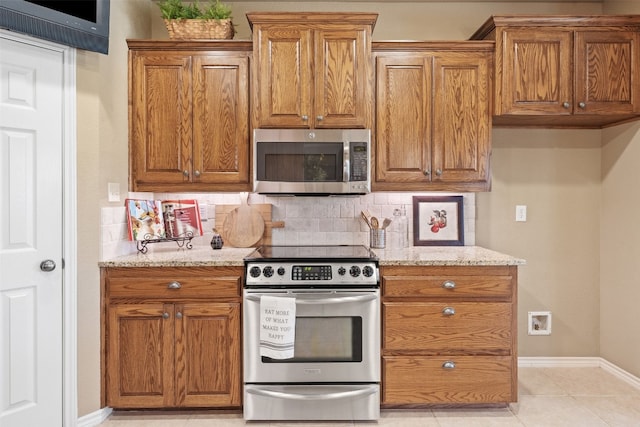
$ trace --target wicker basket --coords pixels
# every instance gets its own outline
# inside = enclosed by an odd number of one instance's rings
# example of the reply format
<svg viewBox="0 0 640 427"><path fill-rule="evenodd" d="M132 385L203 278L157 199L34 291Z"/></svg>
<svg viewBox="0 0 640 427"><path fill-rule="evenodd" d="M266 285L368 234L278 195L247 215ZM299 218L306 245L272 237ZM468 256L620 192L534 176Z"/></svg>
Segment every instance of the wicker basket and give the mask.
<svg viewBox="0 0 640 427"><path fill-rule="evenodd" d="M233 39L234 33L234 27L231 19L223 19L219 20L211 19L165 19L164 21L169 33L170 39Z"/></svg>

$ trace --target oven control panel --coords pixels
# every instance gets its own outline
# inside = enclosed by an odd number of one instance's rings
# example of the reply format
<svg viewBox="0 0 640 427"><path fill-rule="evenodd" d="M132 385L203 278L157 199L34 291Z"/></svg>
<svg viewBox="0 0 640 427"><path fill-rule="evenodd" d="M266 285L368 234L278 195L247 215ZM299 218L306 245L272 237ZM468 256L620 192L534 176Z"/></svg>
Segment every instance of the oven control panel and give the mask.
<svg viewBox="0 0 640 427"><path fill-rule="evenodd" d="M245 282L247 286L292 285L314 285L318 284L327 285L377 285L379 281L379 270L376 262L330 263L285 263L251 262L246 264L246 275Z"/></svg>

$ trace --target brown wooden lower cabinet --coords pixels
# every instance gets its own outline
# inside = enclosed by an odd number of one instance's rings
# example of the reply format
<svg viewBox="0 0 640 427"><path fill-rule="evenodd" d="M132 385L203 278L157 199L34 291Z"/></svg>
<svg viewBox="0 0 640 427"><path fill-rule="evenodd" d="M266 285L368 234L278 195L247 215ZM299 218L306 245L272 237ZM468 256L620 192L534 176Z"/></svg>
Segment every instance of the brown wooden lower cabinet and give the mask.
<svg viewBox="0 0 640 427"><path fill-rule="evenodd" d="M241 267L165 268L106 268L102 270L103 302L103 359L102 363L103 375L102 399L103 405L115 408L230 407L239 407L241 403L242 380L241 375Z"/></svg>
<svg viewBox="0 0 640 427"><path fill-rule="evenodd" d="M517 279L517 266L383 266L381 270L382 284L382 407L461 404L497 404L517 401L516 293Z"/></svg>

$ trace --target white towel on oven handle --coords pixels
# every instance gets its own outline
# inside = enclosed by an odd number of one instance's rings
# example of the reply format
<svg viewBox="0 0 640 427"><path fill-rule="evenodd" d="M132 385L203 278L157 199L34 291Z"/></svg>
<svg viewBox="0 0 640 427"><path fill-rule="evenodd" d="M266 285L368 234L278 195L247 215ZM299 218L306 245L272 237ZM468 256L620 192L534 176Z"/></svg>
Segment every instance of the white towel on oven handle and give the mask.
<svg viewBox="0 0 640 427"><path fill-rule="evenodd" d="M292 297L278 297L262 295L260 298L260 355L276 359L286 359L294 357L295 334L296 310L296 300Z"/></svg>

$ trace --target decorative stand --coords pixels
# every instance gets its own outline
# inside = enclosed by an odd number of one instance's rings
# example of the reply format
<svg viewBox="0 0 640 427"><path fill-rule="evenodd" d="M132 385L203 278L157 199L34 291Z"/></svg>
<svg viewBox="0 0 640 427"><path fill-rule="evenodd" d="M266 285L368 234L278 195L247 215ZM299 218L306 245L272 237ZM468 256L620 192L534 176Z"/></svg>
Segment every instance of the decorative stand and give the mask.
<svg viewBox="0 0 640 427"><path fill-rule="evenodd" d="M193 238L193 232L189 231L182 235L174 237L163 238L159 239L151 239L152 234L145 235L145 239L143 240L136 241L138 251L144 254L148 251L147 245L152 243L156 243L167 242L172 241L177 243L178 247L185 247L190 250L193 246L191 242Z"/></svg>

